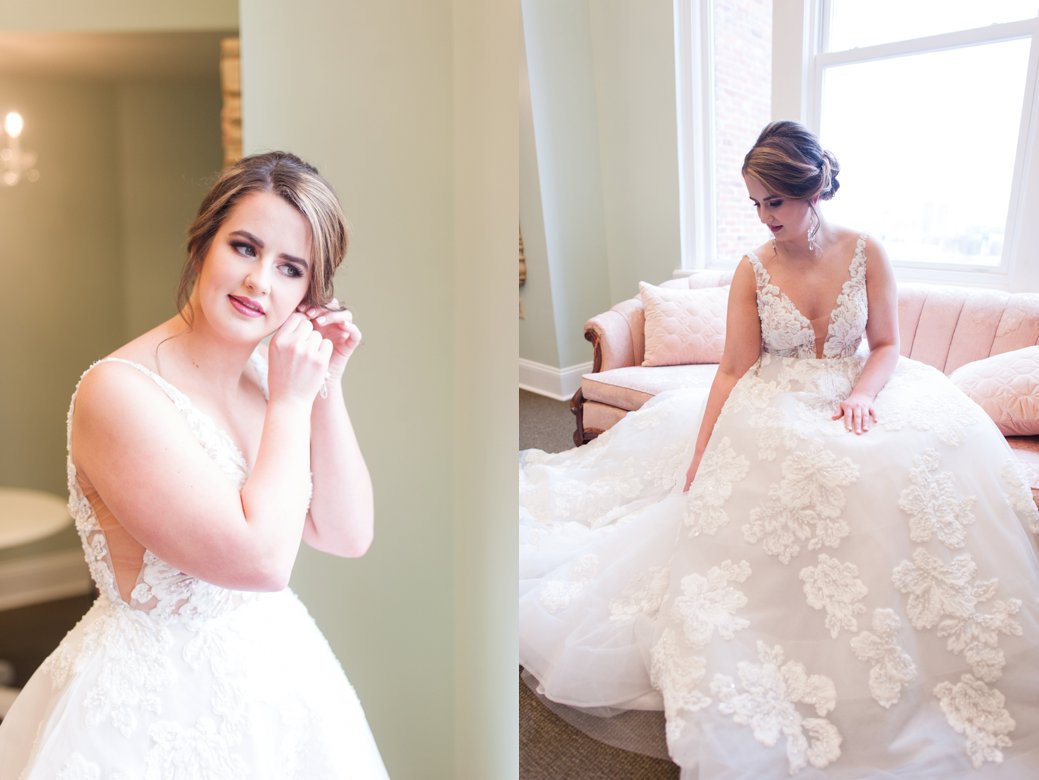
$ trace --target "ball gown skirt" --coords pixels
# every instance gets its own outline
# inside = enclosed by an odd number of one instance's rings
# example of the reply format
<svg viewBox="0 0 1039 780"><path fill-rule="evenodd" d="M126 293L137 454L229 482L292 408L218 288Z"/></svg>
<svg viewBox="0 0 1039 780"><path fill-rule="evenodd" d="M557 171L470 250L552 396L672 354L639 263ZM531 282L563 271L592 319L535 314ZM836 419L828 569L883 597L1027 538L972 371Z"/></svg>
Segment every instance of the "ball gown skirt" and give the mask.
<svg viewBox="0 0 1039 780"><path fill-rule="evenodd" d="M664 392L585 447L557 454L526 450L520 457L520 659L548 699L599 716L632 709L664 710L668 753L690 778L1039 778L1039 518L1026 482L1004 438L981 410L932 367L903 358L875 402L878 421L867 434L854 435L830 417L860 375L866 357L859 353L827 358L778 356L766 352L734 388L721 413L690 492L681 492L705 401L702 393Z"/></svg>

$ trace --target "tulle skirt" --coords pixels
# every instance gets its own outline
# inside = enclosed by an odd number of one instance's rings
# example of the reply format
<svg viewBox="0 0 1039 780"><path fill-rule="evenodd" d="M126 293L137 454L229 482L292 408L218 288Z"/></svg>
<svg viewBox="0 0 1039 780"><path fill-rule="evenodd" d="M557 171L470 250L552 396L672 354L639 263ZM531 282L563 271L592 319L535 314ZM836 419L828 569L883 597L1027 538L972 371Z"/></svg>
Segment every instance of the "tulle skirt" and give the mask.
<svg viewBox="0 0 1039 780"><path fill-rule="evenodd" d="M386 778L386 772L357 696L323 636L294 594L289 591L259 595L226 614L208 618L176 617L164 620L101 597L29 681L0 727L0 780L228 780L232 778L301 778Z"/></svg>
<svg viewBox="0 0 1039 780"><path fill-rule="evenodd" d="M878 778L1039 777L1039 560L1036 542L1039 518L1024 476L1004 439L988 418L938 371L903 357L875 404L879 422L858 437L830 418L860 374L865 358L799 359L764 356L736 386L723 409L690 492L681 493L705 399L702 393L664 392L587 446L554 455L529 450L520 457L520 659L546 698L602 718L627 710L663 710L669 754L689 778Z"/></svg>

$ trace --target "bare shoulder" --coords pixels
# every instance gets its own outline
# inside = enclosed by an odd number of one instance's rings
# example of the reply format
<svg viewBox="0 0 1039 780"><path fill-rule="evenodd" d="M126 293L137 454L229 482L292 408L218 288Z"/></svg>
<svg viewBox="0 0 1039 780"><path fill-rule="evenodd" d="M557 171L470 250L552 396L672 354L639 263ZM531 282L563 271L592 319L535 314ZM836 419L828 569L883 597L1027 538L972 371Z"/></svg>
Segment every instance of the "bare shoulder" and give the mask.
<svg viewBox="0 0 1039 780"><path fill-rule="evenodd" d="M757 285L755 272L751 264L749 257L745 255L739 262L734 270L731 284L734 291L746 292L747 289L756 290Z"/></svg>
<svg viewBox="0 0 1039 780"><path fill-rule="evenodd" d="M763 262L775 255L773 242L769 240L759 246L744 256L744 260L748 259L749 255L753 254L758 260Z"/></svg>
<svg viewBox="0 0 1039 780"><path fill-rule="evenodd" d="M139 369L120 360L105 360L94 366L84 375L77 390L74 412L74 419L86 417L97 418L125 419L138 415L142 407L150 407L162 400L169 404L168 398L155 381Z"/></svg>

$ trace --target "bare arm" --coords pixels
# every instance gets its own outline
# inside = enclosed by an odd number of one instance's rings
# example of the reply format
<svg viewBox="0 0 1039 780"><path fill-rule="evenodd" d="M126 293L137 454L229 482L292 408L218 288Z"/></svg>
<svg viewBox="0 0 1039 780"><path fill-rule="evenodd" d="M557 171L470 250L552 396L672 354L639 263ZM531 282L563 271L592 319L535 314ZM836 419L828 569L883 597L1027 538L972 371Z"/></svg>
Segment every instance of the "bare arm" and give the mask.
<svg viewBox="0 0 1039 780"><path fill-rule="evenodd" d="M891 266L883 246L869 238L866 248L867 263L866 278L868 313L866 332L870 353L859 379L849 395L840 405L832 419L837 420L843 418L846 429L858 434L868 431L871 423L877 419L873 406L873 401L889 380L898 361L899 351L897 290Z"/></svg>
<svg viewBox="0 0 1039 780"><path fill-rule="evenodd" d="M132 367L118 364L99 365L85 377L79 389L73 420L73 458L81 478L90 483L118 522L145 547L183 572L225 587L253 590L279 590L288 582L304 529L309 471L310 421L312 400L325 374L329 351L303 317L294 315L272 342L271 399L267 407L256 462L241 490L217 469L184 418L152 381Z"/></svg>
<svg viewBox="0 0 1039 780"><path fill-rule="evenodd" d="M712 384L697 438L693 458L687 472L685 485L682 491L688 491L697 471L719 415L734 386L759 357L761 350L761 333L756 298L756 278L748 260L744 258L737 267L731 284L727 308L725 345L721 362Z"/></svg>
<svg viewBox="0 0 1039 780"><path fill-rule="evenodd" d="M374 525L373 491L370 476L345 405L341 380L351 356L361 342L362 336L348 310L332 311L314 308L305 312L314 325L333 346L326 397L317 397L313 404L310 446L311 466L313 478L313 495L303 535L304 541L313 548L332 554L348 557L362 556L368 549L373 539Z"/></svg>
<svg viewBox="0 0 1039 780"><path fill-rule="evenodd" d="M317 398L314 403L310 447L313 476L313 496L303 538L310 546L322 551L347 557L362 556L372 543L374 514L372 483L345 405L341 383L332 381L326 398Z"/></svg>

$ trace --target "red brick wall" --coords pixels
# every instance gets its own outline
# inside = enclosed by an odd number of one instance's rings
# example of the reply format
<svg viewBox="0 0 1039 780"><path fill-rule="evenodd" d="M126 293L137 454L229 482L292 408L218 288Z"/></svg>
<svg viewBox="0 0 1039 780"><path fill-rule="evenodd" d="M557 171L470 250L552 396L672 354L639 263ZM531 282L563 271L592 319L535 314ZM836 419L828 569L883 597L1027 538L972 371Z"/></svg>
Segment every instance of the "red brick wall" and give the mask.
<svg viewBox="0 0 1039 780"><path fill-rule="evenodd" d="M715 150L716 218L716 255L707 262L733 266L744 253L766 241L769 235L757 218L747 193L740 171L744 157L771 116L771 37L772 3L767 0L712 0L714 33Z"/></svg>

